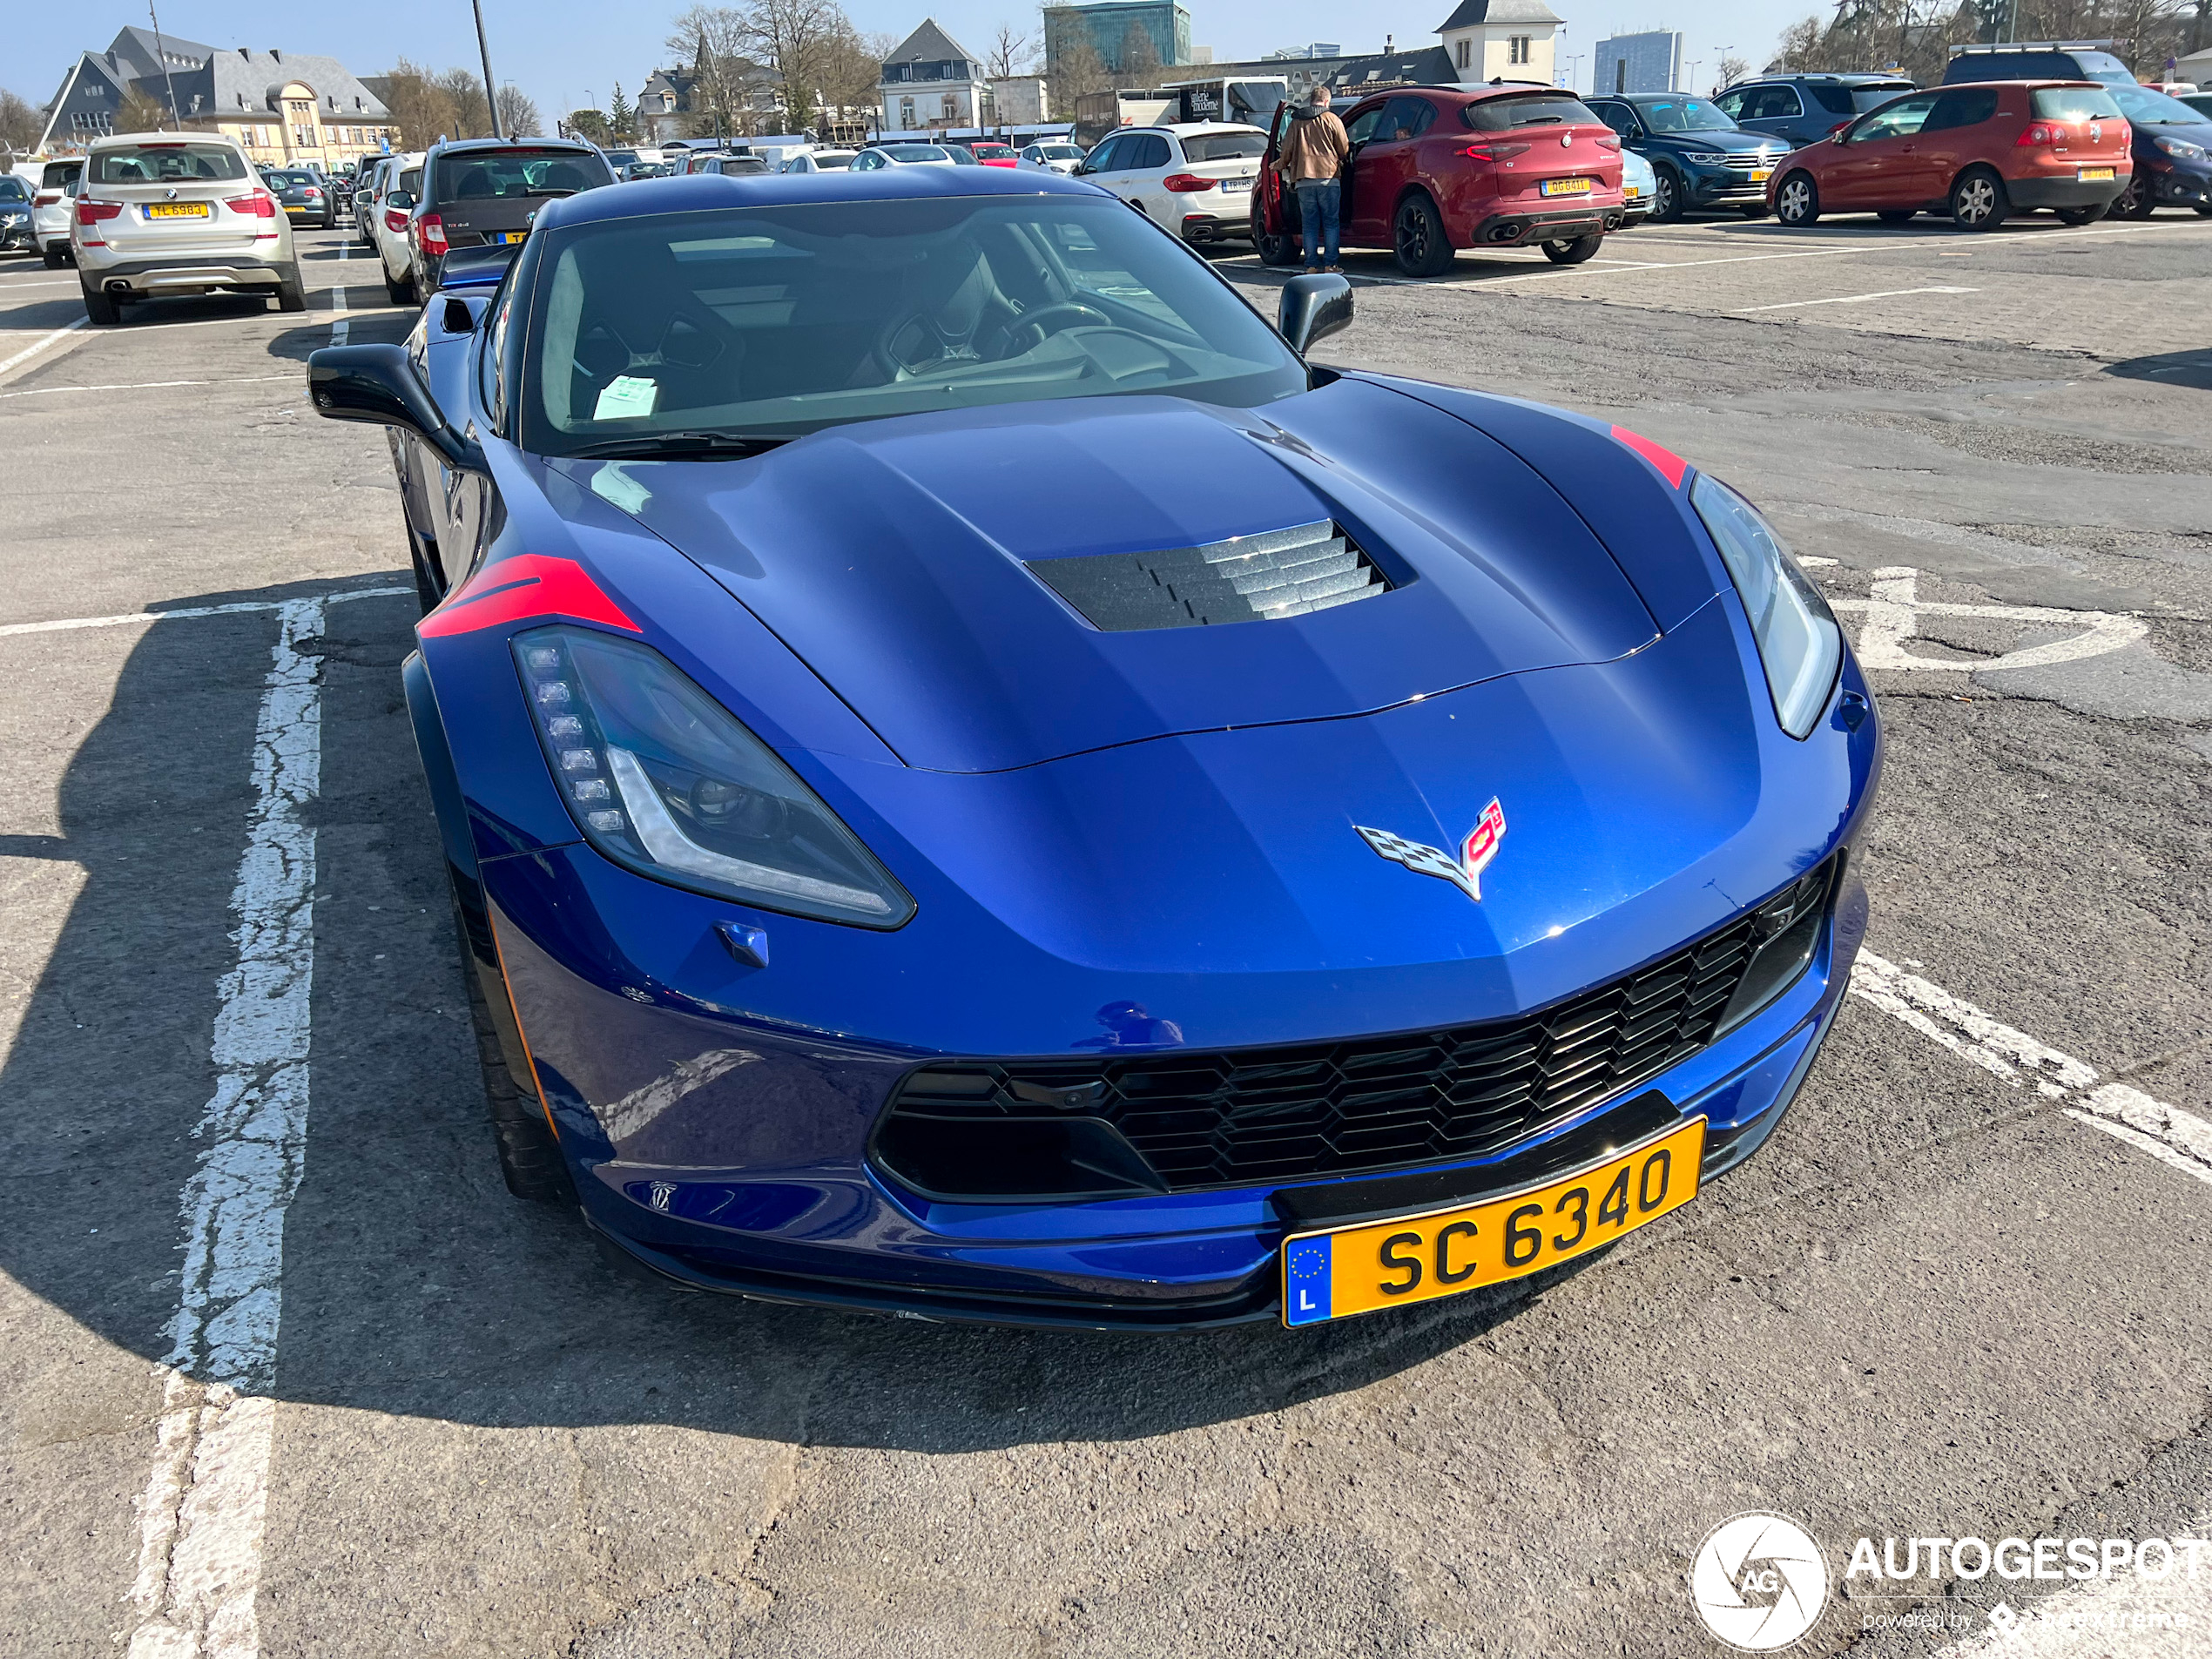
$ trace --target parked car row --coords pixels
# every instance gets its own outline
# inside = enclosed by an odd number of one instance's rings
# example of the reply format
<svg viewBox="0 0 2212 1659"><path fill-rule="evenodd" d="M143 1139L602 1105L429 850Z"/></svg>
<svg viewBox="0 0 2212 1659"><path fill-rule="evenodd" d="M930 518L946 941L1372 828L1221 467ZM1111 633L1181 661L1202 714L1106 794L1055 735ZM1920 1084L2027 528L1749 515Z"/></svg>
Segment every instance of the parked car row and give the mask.
<svg viewBox="0 0 2212 1659"><path fill-rule="evenodd" d="M438 287L443 261L456 249L519 247L544 203L616 182L616 173L603 152L581 140L531 138L509 140L475 138L447 141L423 151L380 158L368 172L355 196L355 229L362 244L378 253L388 297L396 304L418 304Z"/></svg>

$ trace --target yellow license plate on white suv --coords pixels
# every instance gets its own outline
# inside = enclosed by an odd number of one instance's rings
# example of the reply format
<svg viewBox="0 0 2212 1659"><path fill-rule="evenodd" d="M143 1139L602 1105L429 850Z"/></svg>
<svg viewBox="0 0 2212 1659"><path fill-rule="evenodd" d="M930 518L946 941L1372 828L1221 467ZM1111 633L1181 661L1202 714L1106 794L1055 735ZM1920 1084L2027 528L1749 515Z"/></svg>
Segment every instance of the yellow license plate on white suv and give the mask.
<svg viewBox="0 0 2212 1659"><path fill-rule="evenodd" d="M1503 1197L1437 1211L1287 1237L1282 1249L1283 1320L1294 1326L1451 1296L1525 1276L1589 1253L1689 1203L1696 1194L1707 1124L1702 1116L1575 1173Z"/></svg>
<svg viewBox="0 0 2212 1659"><path fill-rule="evenodd" d="M148 204L145 212L149 219L207 219L210 215L209 206L203 201Z"/></svg>

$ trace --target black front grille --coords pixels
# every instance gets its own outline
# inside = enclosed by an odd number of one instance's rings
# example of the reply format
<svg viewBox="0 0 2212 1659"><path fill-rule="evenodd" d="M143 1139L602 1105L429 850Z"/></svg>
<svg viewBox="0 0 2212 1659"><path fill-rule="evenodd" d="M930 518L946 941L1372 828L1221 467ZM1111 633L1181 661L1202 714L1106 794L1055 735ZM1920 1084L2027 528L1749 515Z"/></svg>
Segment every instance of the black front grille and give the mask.
<svg viewBox="0 0 2212 1659"><path fill-rule="evenodd" d="M1074 1196L1083 1190L1190 1190L1271 1184L1479 1157L1510 1145L1579 1109L1639 1086L1711 1042L1759 945L1780 935L1811 906L1817 912L1831 875L1824 867L1757 910L1653 965L1544 1010L1495 1022L1326 1043L1194 1054L1181 1051L1089 1060L940 1062L907 1076L879 1132L877 1153L893 1174L943 1196ZM992 1148L1020 1140L1029 1152L1079 1166L1075 1178L1044 1183L1013 1165L995 1170ZM1116 1130L1154 1179L1115 1168ZM1048 1154L1034 1151L1048 1126L1082 1131L1051 1143L1072 1150Z"/></svg>

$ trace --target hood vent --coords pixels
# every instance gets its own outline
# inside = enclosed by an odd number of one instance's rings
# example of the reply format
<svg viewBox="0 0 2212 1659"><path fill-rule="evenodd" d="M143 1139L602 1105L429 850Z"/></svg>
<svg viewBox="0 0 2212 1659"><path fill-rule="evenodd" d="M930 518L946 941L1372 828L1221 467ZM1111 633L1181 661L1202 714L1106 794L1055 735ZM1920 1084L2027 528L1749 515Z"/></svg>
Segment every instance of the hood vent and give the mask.
<svg viewBox="0 0 2212 1659"><path fill-rule="evenodd" d="M1069 557L1028 561L1026 567L1096 627L1111 632L1291 617L1389 592L1391 585L1381 571L1339 526L1326 519L1305 525L1163 552Z"/></svg>

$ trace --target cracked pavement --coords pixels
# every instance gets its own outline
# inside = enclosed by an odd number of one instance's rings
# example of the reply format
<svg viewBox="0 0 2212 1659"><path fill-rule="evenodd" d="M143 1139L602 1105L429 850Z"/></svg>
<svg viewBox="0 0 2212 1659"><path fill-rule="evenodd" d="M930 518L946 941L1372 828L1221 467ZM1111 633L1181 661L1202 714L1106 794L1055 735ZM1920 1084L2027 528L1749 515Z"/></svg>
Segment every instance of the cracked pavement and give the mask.
<svg viewBox="0 0 2212 1659"><path fill-rule="evenodd" d="M613 1271L572 1220L509 1200L495 1168L439 859L397 683L412 604L396 597L333 606L319 639L323 774L317 799L311 1116L285 1248L258 1636L266 1656L1261 1656L1715 1653L1683 1590L1691 1553L1714 1522L1750 1507L1794 1516L1838 1559L1859 1534L2026 1534L2074 1524L2170 1533L2212 1507L2212 1190L1972 1065L1855 997L1775 1141L1683 1211L1554 1278L1328 1327L1138 1338L944 1327L676 1294ZM1441 283L1362 285L1359 320L1321 358L1557 401L1622 421L1735 482L1769 511L1839 601L1909 567L1923 601L2134 615L2148 631L2124 651L2030 669L1977 666L2067 631L1932 617L1912 645L1958 668L1874 671L1891 745L1868 860L1871 949L2161 1102L2212 1113L2212 223L2163 213L2149 227L2063 234L2047 219L1981 238L1844 225L1797 237L1735 221L1638 229L1605 252L1672 270L1467 259ZM26 1655L114 1655L125 1634L180 1260L178 1199L193 1173L250 786L256 716L279 622L270 611L0 639L0 725L15 771L0 836L0 1644ZM0 376L0 445L15 507L0 624L295 597L405 578L397 500L381 435L311 419L294 369L330 322L215 301L171 301ZM78 314L74 289L17 260L0 271L0 357ZM1749 308L1925 280L1970 292L1744 316ZM354 340L398 340L407 326L374 284L349 288ZM315 311L365 269L303 234ZM1865 1601L1835 1602L1803 1651L1852 1649ZM1233 258L1219 267L1265 307L1277 279ZM1883 1659L1935 1645L1895 1630L1863 1644ZM1979 1615L1994 1586L1944 1598Z"/></svg>

